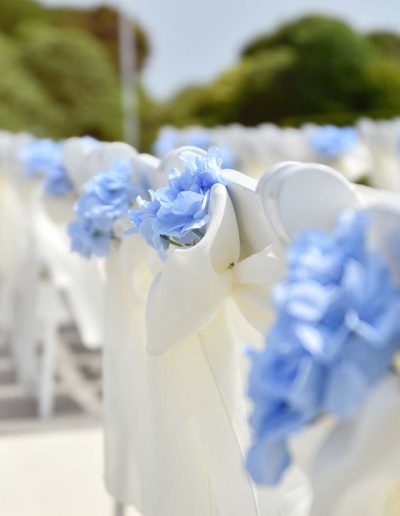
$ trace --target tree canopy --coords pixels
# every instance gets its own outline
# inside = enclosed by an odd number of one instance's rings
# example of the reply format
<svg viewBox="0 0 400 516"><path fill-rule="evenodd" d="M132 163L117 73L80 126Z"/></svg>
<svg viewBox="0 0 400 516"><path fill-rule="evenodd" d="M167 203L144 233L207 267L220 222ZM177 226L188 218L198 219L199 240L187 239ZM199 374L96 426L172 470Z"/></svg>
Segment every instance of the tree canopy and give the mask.
<svg viewBox="0 0 400 516"><path fill-rule="evenodd" d="M243 49L236 63L208 84L187 86L166 103L156 103L143 86L139 85L140 117L143 148L149 149L159 127L164 124L182 126L194 123L209 126L239 122L248 126L268 121L283 125L298 125L305 122L352 124L359 116L388 117L400 114L400 35L388 32L360 33L341 20L315 15L291 21L250 41ZM46 9L31 0L0 0L0 63L4 72L0 77L0 128L16 130L31 130L37 134L58 138L74 135L89 134L105 140L121 139L121 107L118 70L117 15L112 9L105 7L87 11L68 9ZM148 38L138 24L132 26L138 51L137 71L142 70L149 52Z"/></svg>
<svg viewBox="0 0 400 516"><path fill-rule="evenodd" d="M3 72L0 76L0 127L11 130L31 130L37 134L58 138L74 135L89 134L99 138L115 140L121 138L121 104L119 83L117 37L117 13L106 6L91 10L47 9L30 0L0 0L0 60ZM149 52L149 46L146 34L137 24L132 24L137 48L137 69L141 71Z"/></svg>
<svg viewBox="0 0 400 516"><path fill-rule="evenodd" d="M211 84L181 92L171 103L172 107L179 112L180 118L207 125L222 123L238 122L249 125L270 121L280 124L299 124L305 121L331 122L349 124L362 115L379 116L392 116L400 113L400 37L391 33L361 34L343 21L323 16L309 16L283 25L275 31L259 36L244 47L237 65L225 72Z"/></svg>

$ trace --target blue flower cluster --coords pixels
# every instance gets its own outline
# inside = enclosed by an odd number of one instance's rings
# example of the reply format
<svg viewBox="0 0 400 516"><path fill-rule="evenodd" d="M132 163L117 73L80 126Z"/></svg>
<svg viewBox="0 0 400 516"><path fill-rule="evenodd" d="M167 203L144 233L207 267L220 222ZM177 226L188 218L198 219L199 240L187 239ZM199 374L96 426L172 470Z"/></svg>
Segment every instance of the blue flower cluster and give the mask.
<svg viewBox="0 0 400 516"><path fill-rule="evenodd" d="M128 211L137 195L141 193L142 189L136 185L133 179L133 172L131 164L125 160L116 160L110 170L101 172L88 181L84 187L85 192L78 200L75 205L75 211L77 218L69 224L68 231L71 241L71 249L89 259L92 255L105 256L110 253L110 241L114 234L114 224L117 219L127 215Z"/></svg>
<svg viewBox="0 0 400 516"><path fill-rule="evenodd" d="M321 157L328 159L335 159L352 149L352 147L358 142L358 135L356 129L352 127L338 127L331 125L326 125L314 130L309 137L309 142L314 152Z"/></svg>
<svg viewBox="0 0 400 516"><path fill-rule="evenodd" d="M311 230L303 233L290 248L288 255L288 274L286 279L276 287L273 296L277 319L267 337L265 350L259 353L251 353L252 361L249 383L249 394L254 404L254 410L251 419L254 437L247 459L247 467L255 481L272 485L279 481L291 461L287 443L289 436L325 413L333 414L342 421L352 415L361 404L372 385L387 374L392 365L394 355L400 348L400 290L394 283L387 265L381 255L367 248L368 214L358 210L341 219L333 235Z"/></svg>
<svg viewBox="0 0 400 516"><path fill-rule="evenodd" d="M65 195L73 190L73 185L69 178L66 170L63 164L62 155L62 143L46 139L35 141L25 146L20 152L20 156L25 168L25 172L28 177L44 176L44 191L50 195L61 197Z"/></svg>
<svg viewBox="0 0 400 516"><path fill-rule="evenodd" d="M167 249L171 243L180 246L190 246L198 242L203 236L208 219L208 203L210 190L215 183L224 183L220 173L222 161L215 148L210 148L204 157L191 152L185 152L181 156L185 166L183 171L179 172L175 169L169 174L169 186L161 188L156 191L149 191L151 200L145 200L141 197L137 198L139 209L129 211L129 217L135 227L131 232L139 232L150 246L154 247L158 252L161 258L165 258Z"/></svg>
<svg viewBox="0 0 400 516"><path fill-rule="evenodd" d="M165 127L160 133L158 138L154 143L153 148L156 155L162 158L166 154L172 150L181 146L193 146L205 150L214 145L212 135L209 130L201 128L194 129L187 132L180 133L179 130L173 127ZM225 145L221 146L218 146L220 155L224 168L234 168L236 161L232 149Z"/></svg>

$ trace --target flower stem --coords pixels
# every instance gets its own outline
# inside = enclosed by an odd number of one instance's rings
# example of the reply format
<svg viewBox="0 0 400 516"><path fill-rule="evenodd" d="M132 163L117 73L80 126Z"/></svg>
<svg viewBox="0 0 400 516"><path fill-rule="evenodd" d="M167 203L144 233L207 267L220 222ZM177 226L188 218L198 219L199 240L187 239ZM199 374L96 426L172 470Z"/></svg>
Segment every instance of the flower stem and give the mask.
<svg viewBox="0 0 400 516"><path fill-rule="evenodd" d="M205 234L206 233L199 229L194 229L193 232L198 236L201 238L203 238Z"/></svg>
<svg viewBox="0 0 400 516"><path fill-rule="evenodd" d="M169 243L178 247L185 247L185 245L178 242L174 240L170 237L166 235L161 235L161 238L169 242Z"/></svg>

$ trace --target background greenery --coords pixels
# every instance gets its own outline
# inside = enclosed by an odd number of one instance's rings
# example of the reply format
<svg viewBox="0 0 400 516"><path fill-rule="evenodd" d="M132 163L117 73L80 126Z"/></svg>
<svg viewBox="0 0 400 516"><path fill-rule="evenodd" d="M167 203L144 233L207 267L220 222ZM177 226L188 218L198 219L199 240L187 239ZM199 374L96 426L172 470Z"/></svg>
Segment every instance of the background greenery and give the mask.
<svg viewBox="0 0 400 516"><path fill-rule="evenodd" d="M304 122L348 124L365 115L375 118L387 118L400 114L400 36L389 33L361 34L342 21L321 16L309 16L283 25L273 32L261 35L246 45L234 66L226 70L210 84L193 85L182 90L166 103L156 103L140 85L139 87L142 148L149 149L159 127L167 123L182 127L193 123L209 126L238 122L248 125L271 121L281 125L299 125ZM60 137L89 134L104 140L121 139L121 107L118 74L117 23L116 13L107 7L90 11L46 10L30 0L0 0L0 127L10 130L28 130L40 136ZM134 25L138 54L137 66L139 74L143 69L150 50L148 38L140 26Z"/></svg>

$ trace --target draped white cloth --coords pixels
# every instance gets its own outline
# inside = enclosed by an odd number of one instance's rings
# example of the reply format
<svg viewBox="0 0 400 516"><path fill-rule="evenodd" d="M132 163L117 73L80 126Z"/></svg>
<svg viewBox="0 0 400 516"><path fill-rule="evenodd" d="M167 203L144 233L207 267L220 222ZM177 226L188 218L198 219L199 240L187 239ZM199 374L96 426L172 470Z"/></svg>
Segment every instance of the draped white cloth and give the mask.
<svg viewBox="0 0 400 516"><path fill-rule="evenodd" d="M146 400L147 394L146 378L147 372L145 322L145 304L148 291L155 272L152 256L156 252L152 251L139 235L133 235L114 243L112 251L106 262L106 279L104 325L103 370L104 419L105 437L105 477L107 489L114 498L121 503L135 506L139 511L144 511L145 473L145 429L147 406ZM96 151L97 155L91 162L92 169L110 164L119 154L122 148L125 157L131 161L136 178L145 176L149 186L157 187L161 180L158 170L158 160L150 156L137 154L130 147L123 144L107 144L104 148Z"/></svg>
<svg viewBox="0 0 400 516"><path fill-rule="evenodd" d="M374 187L381 188L389 190L400 191L400 118L386 121L374 121L367 119L361 119L357 125L358 129L370 152L372 159L372 164L369 176L371 183Z"/></svg>
<svg viewBox="0 0 400 516"><path fill-rule="evenodd" d="M155 271L148 261L144 243L137 237L127 238L108 260L108 280L105 354L104 359L105 381L106 474L108 489L121 502L134 505L148 515L184 515L191 506L191 513L200 515L249 514L277 514L304 515L309 501L306 479L298 472L292 471L285 485L278 490L261 489L254 486L245 472L243 460L249 441L245 395L243 344L258 345L270 322L269 289L281 276L283 265L281 232L277 228L277 221L272 225L275 243L264 246L257 252L242 251L235 211L225 186L216 185L211 193L210 220L206 235L198 245L184 250L172 248L152 284L145 309L145 297ZM317 190L336 191L335 199L325 198L325 212L318 222L320 226L332 225L338 211L356 201L351 186L333 172L292 164L284 185L291 185L302 197L305 207L315 193L312 179L318 179L318 173L326 179L316 185ZM269 197L280 217L279 222L291 234L287 216L292 200L286 188L268 188ZM174 152L161 163L160 170L179 165L179 152ZM235 201L242 220L246 215L238 205L240 198L236 192ZM275 183L286 174L276 171ZM299 225L309 223L303 212ZM258 194L262 200L267 193L261 188ZM144 329L144 313L147 323Z"/></svg>
<svg viewBox="0 0 400 516"><path fill-rule="evenodd" d="M107 278L103 359L104 421L105 429L105 477L107 489L118 502L135 506L141 512L144 508L144 452L146 405L145 401L146 369L144 312L146 294L151 280L151 273L147 268L147 246L137 235L123 241L107 260Z"/></svg>
<svg viewBox="0 0 400 516"><path fill-rule="evenodd" d="M400 449L398 438L400 427L399 411L400 407L400 383L398 377L389 374L374 390L357 416L349 422L337 426L328 437L316 458L311 478L314 490L314 498L311 516L318 516L322 514L328 516L351 516L361 514L367 516L398 516L400 508L399 484L400 480Z"/></svg>
<svg viewBox="0 0 400 516"><path fill-rule="evenodd" d="M158 139L155 145L155 151L160 152L167 145L178 147L198 140L197 145L201 145L201 138L206 142L205 146L214 145L227 150L235 162L235 167L252 177L259 178L271 167L283 161L314 162L328 165L343 174L348 180L353 181L370 176L374 178L380 169L374 170L374 146L372 131L376 131L376 122L368 121L371 127L371 137L365 132L361 121L358 128L360 138L347 148L339 149L336 155L331 156L318 153L312 146L311 139L314 132L320 130L316 124L306 124L298 128L282 128L270 123L262 124L255 127L246 127L236 124L206 128L191 126L179 129L166 126L160 130ZM390 126L391 138L396 138L395 128ZM392 149L392 156L395 156L395 145ZM388 187L382 183L375 186Z"/></svg>
<svg viewBox="0 0 400 516"><path fill-rule="evenodd" d="M67 302L73 319L76 324L83 344L89 348L97 348L101 346L103 339L101 321L103 317L104 307L104 288L105 278L101 265L97 260L87 261L70 252L70 243L65 227L54 222L50 218L39 199L37 207L35 227L35 236L41 260L51 277L53 286L61 292L65 293ZM59 216L66 217L68 212L70 219L73 215L72 203L65 205L66 213Z"/></svg>
<svg viewBox="0 0 400 516"><path fill-rule="evenodd" d="M3 217L0 223L3 239L1 256L2 310L2 323L13 345L11 349L17 371L18 379L29 389L36 389L37 376L34 345L36 337L36 324L37 278L38 266L36 248L32 233L32 220L34 216L32 209L37 184L27 184L19 154L23 145L32 141L32 137L26 134L12 135L8 133L0 133L0 155L2 178L2 201Z"/></svg>
<svg viewBox="0 0 400 516"><path fill-rule="evenodd" d="M312 516L351 516L360 514L368 516L395 516L400 513L400 449L398 437L400 426L399 410L400 406L400 385L399 378L393 374L389 374L374 387L361 408L348 422L336 423L333 418L319 423L307 431L308 435L299 437L295 449L295 456L306 468L310 475L313 492ZM380 202L369 206L370 221L368 240L370 247L385 256L395 281L400 284L399 248L400 212L399 198L396 206L391 195L388 202L382 202L382 194ZM304 457L304 444L309 448L305 462Z"/></svg>
<svg viewBox="0 0 400 516"><path fill-rule="evenodd" d="M18 284L19 263L23 254L24 246L23 239L19 237L24 233L24 210L19 197L8 177L1 170L0 175L0 240L1 244L0 263L0 317L2 330L8 333L12 330L14 323L14 311L15 307L13 303L15 291Z"/></svg>
<svg viewBox="0 0 400 516"><path fill-rule="evenodd" d="M104 342L104 381L105 477L108 490L118 502L134 506L147 516L306 516L310 499L307 479L294 467L279 489L259 488L253 484L244 467L244 456L250 440L247 422L246 367L242 346L259 346L273 317L269 301L270 289L283 275L285 247L301 229L312 226L331 230L338 215L346 207L375 202L365 197L365 189L357 190L338 174L324 166L286 162L272 170L258 183L238 178L238 185L214 185L210 199L210 218L205 236L197 245L184 249L171 247L165 262L161 263L137 234L114 244L103 272L96 262L86 262L70 253L64 225L72 216L73 196L56 202L37 194L35 186L24 189L14 205L15 189L3 179L0 210L13 208L17 222L24 226L24 210L20 199L30 199L35 241L38 251L31 269L29 249L24 241L21 265L14 267L12 256L16 249L10 227L0 221L0 238L9 243L9 251L0 258L0 278L8 270L15 271L14 279L22 269L33 292L38 265L45 264L57 288L66 292L84 343L92 347ZM117 157L129 159L141 178L154 188L165 182L165 172L169 167L182 165L179 157L182 150L170 154L161 164L151 156L139 155L128 146L120 143L93 145L72 139L64 147L64 160L77 192L94 173L106 170ZM17 145L2 160L17 171L13 179L15 186L20 180L21 172L16 154ZM23 327L25 336L34 334L34 322L28 309ZM315 478L317 489L316 508L329 489ZM300 463L305 463L306 448L312 448L309 436L298 454ZM388 218L375 237L383 238L391 224ZM301 148L305 159L310 159L303 141L299 141L297 151ZM248 187L245 199L235 187L240 184ZM288 140L295 141L299 134L287 131Z"/></svg>
<svg viewBox="0 0 400 516"><path fill-rule="evenodd" d="M250 324L264 334L269 320L269 288L281 275L282 263L271 246L241 261L239 235L234 209L224 186L217 185L212 188L210 203L210 220L205 237L193 248L172 250L150 290L146 313L148 346L149 420L146 434L148 455L146 461L148 481L152 488L146 499L146 514L184 515L191 506L191 514L206 515L277 515L287 501L282 493L256 488L244 469L244 454L249 442L242 362L241 358L243 342L238 337L247 330L238 331L237 308L242 311L241 326ZM232 301L236 301L236 309L231 306Z"/></svg>

